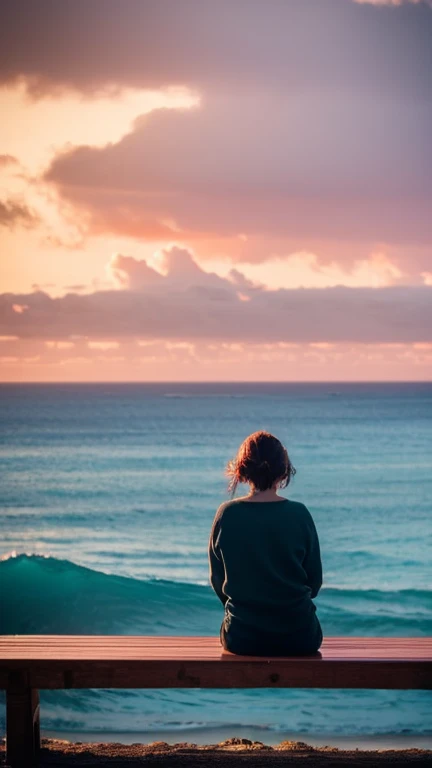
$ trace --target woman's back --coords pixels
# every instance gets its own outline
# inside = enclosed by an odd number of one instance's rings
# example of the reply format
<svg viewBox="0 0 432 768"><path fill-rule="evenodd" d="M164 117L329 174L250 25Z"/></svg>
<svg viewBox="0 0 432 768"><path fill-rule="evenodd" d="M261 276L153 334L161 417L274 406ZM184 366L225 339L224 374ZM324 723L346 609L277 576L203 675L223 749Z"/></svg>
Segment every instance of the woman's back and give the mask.
<svg viewBox="0 0 432 768"><path fill-rule="evenodd" d="M318 592L322 581L322 571L318 536L311 516L305 505L280 497L276 491L287 486L295 472L286 449L276 437L265 431L257 431L243 441L234 459L228 463L227 472L231 479L230 490L233 497L238 483L249 484L250 496L223 503L217 511L210 535L209 548L210 581L225 608L220 637L223 647L233 653L259 656L316 653L322 641L322 631L312 599Z"/></svg>
<svg viewBox="0 0 432 768"><path fill-rule="evenodd" d="M251 501L247 499L235 499L222 504L216 513L209 544L210 573L211 583L225 606L225 612L232 624L244 625L257 630L270 630L285 633L296 632L309 624L316 609L311 599L317 594L322 582L322 572L318 536L311 516L304 504L286 499L275 501Z"/></svg>

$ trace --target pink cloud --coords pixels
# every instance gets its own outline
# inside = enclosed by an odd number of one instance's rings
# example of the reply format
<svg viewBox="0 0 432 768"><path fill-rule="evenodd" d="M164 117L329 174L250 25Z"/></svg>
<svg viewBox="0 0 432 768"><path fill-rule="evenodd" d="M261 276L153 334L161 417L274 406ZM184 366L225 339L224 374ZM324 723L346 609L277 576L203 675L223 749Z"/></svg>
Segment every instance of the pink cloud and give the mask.
<svg viewBox="0 0 432 768"><path fill-rule="evenodd" d="M119 254L115 254L112 258L108 266L108 271L121 286L127 288L135 288L140 289L152 284L156 284L162 282L162 276L155 270L148 266L146 260L138 260L132 257Z"/></svg>
<svg viewBox="0 0 432 768"><path fill-rule="evenodd" d="M238 270L231 270L228 279L222 278L214 273L203 270L196 261L192 252L186 248L175 245L171 245L156 253L154 257L158 269L148 265L147 261L117 254L112 257L108 269L120 286L135 291L144 291L149 287L155 294L169 291L174 294L186 291L200 289L215 293L219 290L223 293L227 288L233 295L240 286L245 292L253 291L259 287L252 281L246 279Z"/></svg>
<svg viewBox="0 0 432 768"><path fill-rule="evenodd" d="M11 155L5 154L0 154L0 167L2 167L19 164L19 162L16 158Z"/></svg>
<svg viewBox="0 0 432 768"><path fill-rule="evenodd" d="M36 13L29 0L17 0L2 7L0 79L6 83L24 79L35 97L50 91L61 99L62 89L77 89L91 98L103 90L114 95L122 88L163 88L174 85L188 86L201 95L201 109L160 111L138 119L128 137L102 148L78 147L56 158L46 174L63 198L73 203L80 225L89 218L91 232L167 241L178 238L201 247L202 256L218 241L227 244L226 252L246 261L265 260L276 242L280 253L308 249L340 250L340 261L350 265L357 257L354 250L380 242L402 249L405 263L415 260L414 250L425 250L431 242L432 160L429 135L432 122L430 92L430 48L432 13L425 3L404 2L398 7L377 8L349 0L294 0L268 3L222 0L214 4L195 0L185 3L181 13L173 13L171 0L75 1L67 6L39 0ZM427 271L426 256L422 254L421 270Z"/></svg>
<svg viewBox="0 0 432 768"><path fill-rule="evenodd" d="M347 288L340 286L325 289L269 290L245 282L240 291L238 272L234 280L204 271L195 261L192 254L183 248L174 247L163 254L166 274L156 273L146 262L124 257L114 263L121 281L128 288L84 294L70 293L55 299L42 292L23 295L3 294L0 298L0 335L30 339L55 340L89 339L97 343L139 339L143 340L162 339L170 341L210 341L233 343L415 343L430 342L432 325L432 288L428 286L399 286L384 288ZM25 311L15 311L14 307L27 307ZM141 278L142 274L152 277L144 282Z"/></svg>
<svg viewBox="0 0 432 768"><path fill-rule="evenodd" d="M90 229L95 233L108 232L148 239L181 237L190 240L224 237L233 239L246 232L249 239L268 237L304 243L312 240L417 245L432 241L432 157L427 136L431 116L423 103L412 103L408 110L395 98L375 100L349 89L330 93L324 89L309 99L301 91L286 96L283 91L265 90L225 93L207 97L200 109L158 110L137 120L131 133L104 148L78 147L57 156L44 177L58 188L62 197L90 216ZM242 248L247 252L249 241L241 241Z"/></svg>
<svg viewBox="0 0 432 768"><path fill-rule="evenodd" d="M396 7L405 4L419 4L417 3L431 4L431 0L353 0L360 4L366 4L380 6L392 6Z"/></svg>

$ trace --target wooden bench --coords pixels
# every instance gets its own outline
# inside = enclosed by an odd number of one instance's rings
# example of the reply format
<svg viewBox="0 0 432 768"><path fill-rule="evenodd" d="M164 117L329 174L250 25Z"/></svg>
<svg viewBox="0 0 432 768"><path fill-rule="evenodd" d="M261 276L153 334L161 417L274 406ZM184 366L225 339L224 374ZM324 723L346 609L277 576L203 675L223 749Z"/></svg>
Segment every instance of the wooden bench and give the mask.
<svg viewBox="0 0 432 768"><path fill-rule="evenodd" d="M330 688L403 689L432 689L432 638L366 638L338 637L325 639L320 653L312 657L282 658L242 657L223 652L217 638L198 637L67 636L2 636L0 640L0 688L7 691L7 749L8 763L15 767L32 765L37 762L40 741L39 720L39 689L104 688Z"/></svg>

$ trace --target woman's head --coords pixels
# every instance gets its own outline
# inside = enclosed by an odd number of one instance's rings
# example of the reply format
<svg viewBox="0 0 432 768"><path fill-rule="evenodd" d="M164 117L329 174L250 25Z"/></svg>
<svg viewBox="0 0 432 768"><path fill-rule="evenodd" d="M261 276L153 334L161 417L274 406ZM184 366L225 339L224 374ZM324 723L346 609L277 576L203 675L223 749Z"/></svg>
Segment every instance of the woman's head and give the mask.
<svg viewBox="0 0 432 768"><path fill-rule="evenodd" d="M229 488L233 495L238 483L248 483L253 490L262 491L275 487L286 487L295 473L295 469L291 463L286 449L276 437L266 431L257 431L246 438L241 445L235 458L228 463L227 474L231 478Z"/></svg>

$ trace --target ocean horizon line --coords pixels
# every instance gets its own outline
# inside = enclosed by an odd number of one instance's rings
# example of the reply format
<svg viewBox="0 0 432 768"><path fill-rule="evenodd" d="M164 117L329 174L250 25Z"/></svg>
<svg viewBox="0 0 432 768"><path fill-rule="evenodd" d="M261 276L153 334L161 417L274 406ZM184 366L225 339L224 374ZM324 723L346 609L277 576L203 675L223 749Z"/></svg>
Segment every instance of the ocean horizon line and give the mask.
<svg viewBox="0 0 432 768"><path fill-rule="evenodd" d="M123 381L103 379L99 380L72 380L50 381L0 381L0 386L33 386L84 385L115 385L119 386L130 385L234 385L279 385L324 386L335 385L339 386L384 385L432 385L432 379L394 379L388 380L384 379L356 380L280 380L276 379L262 380L253 379L243 380L199 380L195 379L185 380L127 380Z"/></svg>

